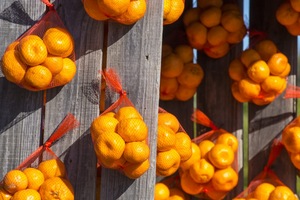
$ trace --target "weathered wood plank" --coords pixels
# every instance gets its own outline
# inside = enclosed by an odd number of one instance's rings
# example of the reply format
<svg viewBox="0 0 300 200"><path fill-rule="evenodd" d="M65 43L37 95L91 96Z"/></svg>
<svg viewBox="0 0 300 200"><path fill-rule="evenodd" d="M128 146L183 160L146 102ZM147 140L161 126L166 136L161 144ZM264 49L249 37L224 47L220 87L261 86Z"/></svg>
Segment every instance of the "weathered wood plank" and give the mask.
<svg viewBox="0 0 300 200"><path fill-rule="evenodd" d="M91 123L99 114L99 110L100 80L97 80L97 72L101 69L103 50L103 23L91 19L86 13L81 2L82 1L55 1L55 6L57 7L57 11L68 29L73 36L75 41L75 46L77 73L73 80L67 86L52 89L47 91L47 103L45 107L45 135L44 139L47 139L64 117L69 113L73 113L80 123L80 126L66 135L63 139L53 146L53 150L64 162L68 172L68 176L74 188L75 194L75 199L95 199L96 193L96 177L97 179L96 159L90 135L89 128Z"/></svg>
<svg viewBox="0 0 300 200"><path fill-rule="evenodd" d="M147 12L143 19L131 26L127 26L111 22L109 24L108 29L107 68L114 68L122 81L123 89L127 91L127 95L142 115L148 127L149 134L148 139L151 152L150 159L150 169L143 176L136 180L132 180L126 177L117 171L107 169L103 168L101 175L101 199L153 199L156 174L156 133L159 93L160 66L162 35L162 1L159 0L147 1ZM117 101L118 95L114 95L109 99L110 103Z"/></svg>
<svg viewBox="0 0 300 200"><path fill-rule="evenodd" d="M10 170L15 168L29 155L40 146L41 123L43 92L31 92L21 88L5 79L4 75L0 71L0 155L1 159L0 164L0 180ZM1 33L0 52L1 56L3 55L6 48L9 44L15 40L29 28L31 27L36 20L38 20L45 10L45 5L38 1L30 1L22 0L18 1L8 0L0 1L0 35Z"/></svg>
<svg viewBox="0 0 300 200"><path fill-rule="evenodd" d="M264 169L263 168L266 164L269 154L270 146L274 138L280 136L283 129L296 115L296 111L295 100L291 99L283 99L282 94L272 103L266 106L257 106L253 104L249 104L249 181ZM274 1L262 1L257 0L251 1L250 10L250 30L258 30L267 33L267 37L273 41L274 41L280 51L285 54L288 58L292 68L288 82L295 85L297 62L297 38L289 35L285 28L276 21L275 14L277 8L282 1L278 0ZM283 183L287 184L295 192L295 180L296 178L295 169L292 165L286 153L284 151L280 156L273 168Z"/></svg>

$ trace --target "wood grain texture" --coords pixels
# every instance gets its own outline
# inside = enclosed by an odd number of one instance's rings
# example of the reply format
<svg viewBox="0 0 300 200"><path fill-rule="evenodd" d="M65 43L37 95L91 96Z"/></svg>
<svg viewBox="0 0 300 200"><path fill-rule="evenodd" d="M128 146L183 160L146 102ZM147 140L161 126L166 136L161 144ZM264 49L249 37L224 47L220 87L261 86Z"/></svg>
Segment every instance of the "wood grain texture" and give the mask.
<svg viewBox="0 0 300 200"><path fill-rule="evenodd" d="M1 159L0 164L0 180L7 172L7 171L15 168L29 155L40 146L41 123L43 99L43 92L31 92L23 89L5 79L4 75L0 71L0 155ZM29 28L31 27L36 20L38 20L45 10L45 5L38 1L30 1L22 0L18 1L8 0L0 1L0 35L1 33L0 52L1 56L3 55L6 48L9 44L15 40Z"/></svg>
<svg viewBox="0 0 300 200"><path fill-rule="evenodd" d="M283 93L272 103L266 106L257 106L253 104L249 104L249 181L259 173L261 172L266 164L269 154L270 147L274 139L281 136L281 132L286 125L295 117L296 113L295 100L291 99L283 99ZM289 34L284 27L277 22L275 15L276 10L281 2L280 0L272 1L260 1L256 0L251 2L250 9L250 30L258 30L267 34L267 38L271 39L277 46L280 52L284 53L287 57L292 67L292 70L288 79L288 82L294 85L296 82L297 54L295 54L297 47L297 39ZM279 177L283 183L285 183L295 191L295 184L296 178L295 169L292 165L285 151L283 152L276 161L272 168Z"/></svg>
<svg viewBox="0 0 300 200"><path fill-rule="evenodd" d="M156 134L159 95L160 65L162 34L162 1L157 0L147 1L147 11L145 17L133 25L127 26L111 22L108 25L107 62L107 68L113 68L120 77L123 88L126 91L129 98L143 117L148 127L148 140L151 153L150 158L150 168L145 174L138 179L134 180L128 178L117 171L107 169L103 168L101 176L101 199L111 200L112 199L153 199L156 173ZM113 95L109 97L110 104L118 99L118 95Z"/></svg>

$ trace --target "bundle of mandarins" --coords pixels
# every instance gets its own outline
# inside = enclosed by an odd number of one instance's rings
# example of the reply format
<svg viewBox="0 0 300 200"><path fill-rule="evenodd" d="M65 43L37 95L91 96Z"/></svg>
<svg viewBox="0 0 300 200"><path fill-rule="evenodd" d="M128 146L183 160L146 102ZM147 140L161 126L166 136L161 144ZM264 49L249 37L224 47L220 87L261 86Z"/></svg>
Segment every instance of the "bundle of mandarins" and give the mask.
<svg viewBox="0 0 300 200"><path fill-rule="evenodd" d="M58 159L52 159L43 161L36 167L28 167L24 169L14 169L7 172L0 186L0 195L1 199L13 199L17 200L30 199L65 199L74 200L74 192L73 187L69 180L66 179L66 171L64 163Z"/></svg>
<svg viewBox="0 0 300 200"><path fill-rule="evenodd" d="M6 49L1 59L1 69L7 80L31 91L38 91L64 85L70 82L76 74L76 65L74 61L74 42L72 36L64 27L57 23L60 20L56 12L52 10L47 13L41 20L37 26L33 26L28 32L18 39L10 44ZM52 23L56 20L55 24Z"/></svg>
<svg viewBox="0 0 300 200"><path fill-rule="evenodd" d="M179 169L180 163L184 162L190 158L192 154L192 149L190 136L184 131L179 122L177 118L172 114L161 109L158 115L157 140L157 144L156 167L156 175L161 176L169 176L175 173Z"/></svg>
<svg viewBox="0 0 300 200"><path fill-rule="evenodd" d="M161 77L160 84L160 100L171 100L176 99L180 101L186 101L192 98L196 92L198 87L202 81L204 76L204 72L202 68L199 64L193 62L193 51L191 46L182 44L177 46L173 48L169 45L165 44L162 47Z"/></svg>
<svg viewBox="0 0 300 200"><path fill-rule="evenodd" d="M183 22L185 26L186 35L191 46L196 49L204 52L208 57L215 58L220 58L226 55L229 51L231 44L236 44L241 42L247 32L246 26L245 26L242 14L238 5L234 3L229 3L223 4L222 0L209 1L205 0L198 0L198 7L187 10L183 15Z"/></svg>
<svg viewBox="0 0 300 200"><path fill-rule="evenodd" d="M291 68L287 57L282 53L278 49L274 42L268 39L265 39L258 42L253 48L249 48L242 52L240 57L232 60L229 66L229 74L230 78L234 81L231 87L232 94L235 99L240 102L252 102L257 105L265 105L270 103L274 101L276 97L282 93L285 89L287 85L287 76L289 75Z"/></svg>
<svg viewBox="0 0 300 200"><path fill-rule="evenodd" d="M122 24L129 25L133 24L139 20L144 17L146 11L147 3L146 5L146 0L82 0L84 8L87 14L92 18L99 21L104 21L110 19Z"/></svg>
<svg viewBox="0 0 300 200"><path fill-rule="evenodd" d="M300 1L296 0L288 0L286 1L282 1L276 11L276 15L275 15L278 22L286 28L286 29L291 35L296 36L300 35Z"/></svg>

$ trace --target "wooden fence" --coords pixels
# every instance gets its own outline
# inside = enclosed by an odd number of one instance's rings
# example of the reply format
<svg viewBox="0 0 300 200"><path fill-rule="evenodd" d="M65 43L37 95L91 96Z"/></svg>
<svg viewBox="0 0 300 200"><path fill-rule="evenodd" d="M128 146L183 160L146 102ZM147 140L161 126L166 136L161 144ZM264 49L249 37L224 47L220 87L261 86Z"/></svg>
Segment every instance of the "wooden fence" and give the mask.
<svg viewBox="0 0 300 200"><path fill-rule="evenodd" d="M81 0L57 0L53 2L59 15L75 39L77 74L69 85L39 92L31 92L21 88L7 81L4 76L0 73L0 180L6 172L16 167L30 154L45 142L58 125L68 113L73 113L80 123L79 127L68 133L64 138L54 145L52 149L66 164L69 178L75 190L75 200L96 199L97 183L97 175L96 158L91 140L89 127L93 119L99 115L100 84L97 74L102 67L113 68L117 71L121 78L123 86L127 92L130 99L143 116L149 128L149 137L152 152L156 151L156 129L157 113L159 106L176 115L187 132L193 137L195 131L198 136L205 130L200 125L195 129L190 117L195 107L193 99L186 102L172 101L159 101L160 64L161 60L161 46L163 41L172 31L183 28L180 21L172 25L162 27L162 0L147 0L147 12L144 18L131 26L121 25L114 22L99 22L92 19L85 13ZM198 51L197 62L204 68L205 74L204 80L199 87L196 99L196 107L200 109L212 119L217 126L235 134L240 140L240 159L246 162L240 162L239 185L226 198L230 199L243 190L243 186L260 172L265 165L269 154L270 146L274 138L280 136L282 130L296 115L296 99L283 99L281 95L272 103L266 106L257 106L250 103L244 106L233 99L230 88L231 81L228 75L228 66L231 60L237 57L246 46L242 43L231 47L229 54L220 59L210 59ZM281 51L287 56L292 66L292 70L288 79L291 84L297 84L297 70L298 60L297 37L292 36L275 20L275 12L281 0L251 0L249 8L249 16L245 17L249 30L257 30L265 32L269 38L273 40ZM34 1L24 0L1 0L0 5L0 55L3 55L5 48L39 20L46 10L45 5L38 0ZM155 168L155 153L151 154L151 166L148 172L137 180L131 180L125 177L118 172L102 168L101 173L101 199L105 200L114 199L153 199L154 186L156 181ZM297 172L290 162L287 154L284 150L272 168L284 183L296 191L296 178ZM106 106L115 101L119 96L107 96ZM192 7L192 1L186 0L186 9ZM244 1L238 0L240 7L244 8ZM248 123L248 129L243 131L244 123ZM244 119L245 107L249 114ZM248 148L243 148L246 143Z"/></svg>

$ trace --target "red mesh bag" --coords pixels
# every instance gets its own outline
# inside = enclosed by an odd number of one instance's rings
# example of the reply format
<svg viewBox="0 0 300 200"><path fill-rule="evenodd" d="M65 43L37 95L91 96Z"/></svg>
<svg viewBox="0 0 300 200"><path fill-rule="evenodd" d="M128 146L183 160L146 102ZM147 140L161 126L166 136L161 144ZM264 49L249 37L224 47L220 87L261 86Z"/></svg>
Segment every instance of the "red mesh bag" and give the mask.
<svg viewBox="0 0 300 200"><path fill-rule="evenodd" d="M95 152L98 159L98 164L104 167L121 171L128 177L132 179L138 178L147 171L150 165L149 159L150 151L147 141L148 135L148 128L143 118L128 97L126 91L122 88L120 80L118 76L114 70L110 69L106 71L102 71L103 78L104 78L109 89L116 92L120 95L118 99L92 122L90 130Z"/></svg>
<svg viewBox="0 0 300 200"><path fill-rule="evenodd" d="M297 197L290 188L285 185L279 178L270 168L271 166L279 155L283 147L282 143L277 139L276 138L273 142L270 153L268 161L263 171L256 176L250 183L246 189L234 198L234 200L241 200L246 198L261 199L267 199L270 197L276 199L284 196L287 199L292 199L297 200L298 198Z"/></svg>
<svg viewBox="0 0 300 200"><path fill-rule="evenodd" d="M21 36L13 42L7 47L1 60L1 69L7 80L31 91L39 91L59 86L62 86L70 82L76 74L75 53L74 49L75 44L72 36L65 26L60 17L54 8L54 6L46 0L42 0L47 6L48 10L37 23L28 30Z"/></svg>
<svg viewBox="0 0 300 200"><path fill-rule="evenodd" d="M190 159L185 162L181 163L179 172L181 188L187 193L201 199L215 199L213 200L223 199L238 183L238 140L233 134L217 127L204 113L197 109L192 116L193 121L207 127L213 129L193 139L193 154Z"/></svg>
<svg viewBox="0 0 300 200"><path fill-rule="evenodd" d="M68 132L78 126L80 124L72 114L68 114L55 131L43 145L41 146L30 155L16 168L7 172L0 184L0 198L2 194L7 197L17 197L27 195L38 196L43 199L55 198L55 192L57 194L56 198L63 198L74 199L74 190L68 178L66 169L64 164L51 149L51 146ZM55 186L52 194L50 191L52 186Z"/></svg>
<svg viewBox="0 0 300 200"><path fill-rule="evenodd" d="M179 169L180 163L185 161L189 159L192 155L192 144L190 136L189 136L181 125L176 116L167 111L162 108L159 108L158 115L157 140L156 168L156 176L169 176L175 173Z"/></svg>

